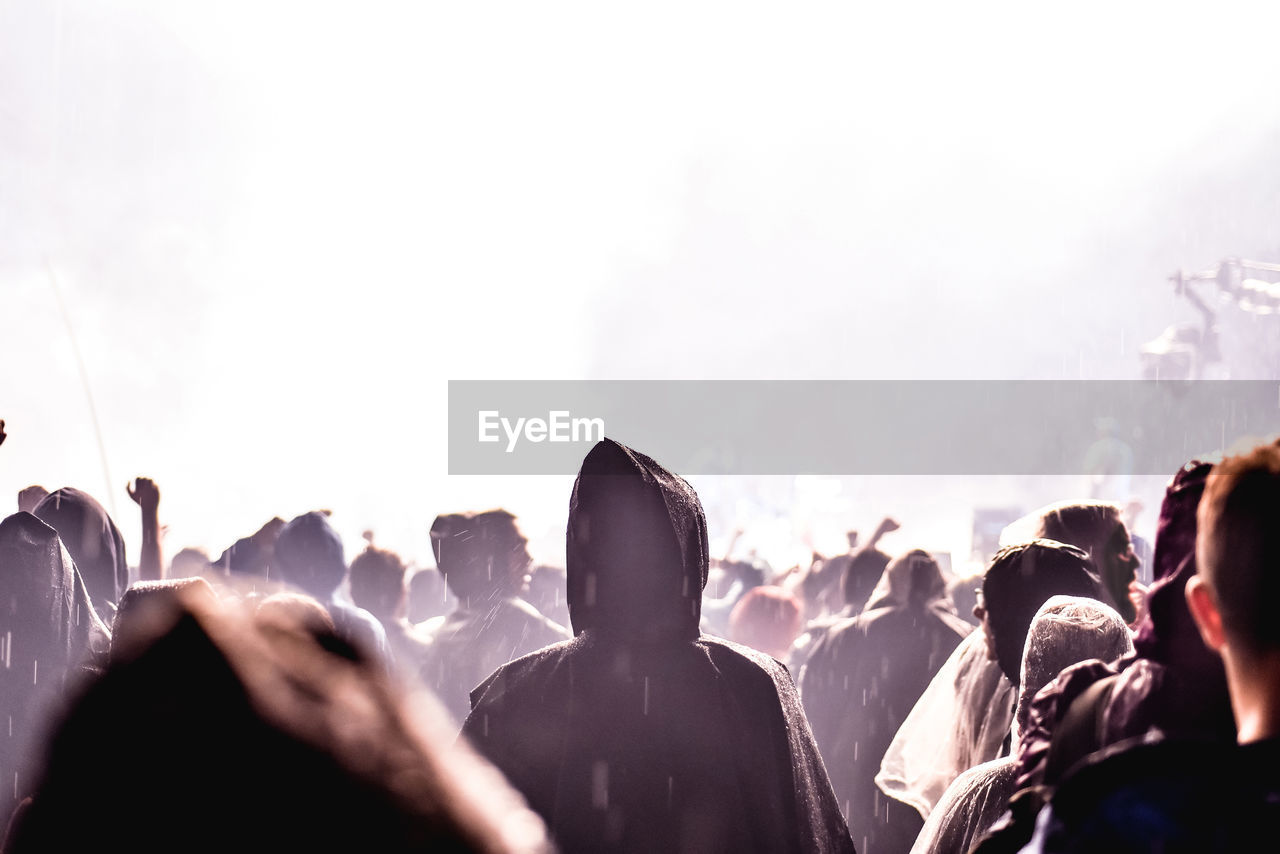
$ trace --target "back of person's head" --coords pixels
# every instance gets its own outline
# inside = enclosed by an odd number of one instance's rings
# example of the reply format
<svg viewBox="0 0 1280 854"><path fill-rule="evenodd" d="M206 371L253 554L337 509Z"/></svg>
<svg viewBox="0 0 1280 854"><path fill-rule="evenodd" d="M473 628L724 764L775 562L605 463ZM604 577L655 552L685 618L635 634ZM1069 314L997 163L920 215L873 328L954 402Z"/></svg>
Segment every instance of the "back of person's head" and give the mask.
<svg viewBox="0 0 1280 854"><path fill-rule="evenodd" d="M1047 600L1036 613L1027 634L1022 661L1021 676L1013 730L1015 744L1027 728L1032 700L1041 689L1052 681L1067 667L1080 662L1095 659L1110 663L1133 650L1131 635L1123 619L1114 609L1094 599L1057 595Z"/></svg>
<svg viewBox="0 0 1280 854"><path fill-rule="evenodd" d="M350 595L355 604L371 613L380 620L384 621L396 619L403 614L407 598L406 568L401 558L394 552L370 545L352 560L349 572Z"/></svg>
<svg viewBox="0 0 1280 854"><path fill-rule="evenodd" d="M1135 649L1140 656L1177 670L1190 682L1202 684L1212 683L1225 689L1221 659L1205 645L1191 615L1185 593L1188 580L1196 574L1197 510L1213 465L1209 462L1191 461L1181 468L1168 483L1160 509L1154 545L1153 570L1154 582L1148 594L1147 615L1138 628Z"/></svg>
<svg viewBox="0 0 1280 854"><path fill-rule="evenodd" d="M922 609L929 604L946 596L946 585L937 562L926 550L914 549L895 558L887 565L874 590L867 600L866 610L891 607Z"/></svg>
<svg viewBox="0 0 1280 854"><path fill-rule="evenodd" d="M995 555L983 579L982 590L985 615L984 626L993 647L996 660L1005 676L1017 685L1021 677L1021 661L1028 630L1035 615L1042 605L1055 594L1104 600L1105 594L1088 555L1082 549L1056 541L1039 539L1030 542L1003 548Z"/></svg>
<svg viewBox="0 0 1280 854"><path fill-rule="evenodd" d="M191 547L186 547L177 552L170 560L167 576L171 578L181 578L201 576L210 569L212 562L210 556L202 549Z"/></svg>
<svg viewBox="0 0 1280 854"><path fill-rule="evenodd" d="M301 629L316 637L327 637L336 635L336 628L331 614L321 603L308 595L291 591L279 591L263 598L255 604L255 619L260 628Z"/></svg>
<svg viewBox="0 0 1280 854"><path fill-rule="evenodd" d="M42 782L12 831L8 852L95 850L105 837L129 851L537 851L547 849L542 825L494 770L481 762L444 727L408 705L377 664L330 653L303 627L259 623L252 611L182 597L165 619L153 621L154 636L113 661L106 673L79 698L51 741Z"/></svg>
<svg viewBox="0 0 1280 854"><path fill-rule="evenodd" d="M847 606L853 606L860 610L868 601L891 559L888 554L873 547L861 549L852 556L840 581L843 602Z"/></svg>
<svg viewBox="0 0 1280 854"><path fill-rule="evenodd" d="M803 609L798 599L791 593L777 586L766 585L756 587L746 593L734 606L729 617L729 639L743 644L782 660L786 658L792 645L803 629L804 623Z"/></svg>
<svg viewBox="0 0 1280 854"><path fill-rule="evenodd" d="M118 529L105 510L93 497L78 489L64 487L49 494L35 507L34 514L55 530L71 555L96 607L118 602L128 584L129 574L124 542Z"/></svg>
<svg viewBox="0 0 1280 854"><path fill-rule="evenodd" d="M135 582L128 588L121 599L113 620L111 654L112 658L131 654L131 649L141 643L149 642L156 633L155 622L166 620L179 604L188 599L198 600L204 603L216 603L217 595L208 581L200 577Z"/></svg>
<svg viewBox="0 0 1280 854"><path fill-rule="evenodd" d="M1036 538L1052 540L1076 546L1088 554L1103 585L1105 601L1116 609L1126 621L1131 622L1137 617L1136 609L1128 595L1130 583L1136 578L1137 562L1132 550L1129 534L1119 507L1112 503L1088 500L1062 502L1039 510L1039 523L1034 532Z"/></svg>
<svg viewBox="0 0 1280 854"><path fill-rule="evenodd" d="M702 592L708 579L709 561L706 521L698 495L687 482L647 456L607 438L597 443L584 459L571 496L566 544L567 598L575 635L589 629L616 637L652 641L688 640L698 637Z"/></svg>
<svg viewBox="0 0 1280 854"><path fill-rule="evenodd" d="M460 600L474 606L502 596L516 595L521 591L530 562L526 540L517 527L514 515L502 508L483 512L442 514L433 523L430 533L436 563L450 590Z"/></svg>
<svg viewBox="0 0 1280 854"><path fill-rule="evenodd" d="M275 560L274 548L277 537L287 523L279 517L273 517L253 534L239 539L224 551L213 563L213 567L219 574L253 576L279 580L280 570L273 567Z"/></svg>
<svg viewBox="0 0 1280 854"><path fill-rule="evenodd" d="M297 516L281 528L274 544L275 563L279 568L284 581L323 601L329 599L342 582L347 572L342 541L329 522L327 514L318 510Z"/></svg>
<svg viewBox="0 0 1280 854"><path fill-rule="evenodd" d="M1199 574L1221 616L1222 631L1235 647L1250 655L1280 651L1280 619L1276 619L1280 601L1280 442L1260 446L1245 454L1227 458L1213 468L1198 507L1198 533L1196 551Z"/></svg>

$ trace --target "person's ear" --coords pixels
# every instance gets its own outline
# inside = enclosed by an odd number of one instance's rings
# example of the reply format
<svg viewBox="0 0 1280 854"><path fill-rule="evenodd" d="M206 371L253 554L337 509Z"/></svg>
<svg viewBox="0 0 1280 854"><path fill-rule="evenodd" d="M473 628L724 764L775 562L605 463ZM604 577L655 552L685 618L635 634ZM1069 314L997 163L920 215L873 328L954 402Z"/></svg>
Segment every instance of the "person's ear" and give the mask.
<svg viewBox="0 0 1280 854"><path fill-rule="evenodd" d="M1213 594L1201 576L1194 575L1188 580L1185 590L1186 599L1193 618L1206 645L1215 651L1220 651L1225 644L1225 636L1221 614L1213 598Z"/></svg>

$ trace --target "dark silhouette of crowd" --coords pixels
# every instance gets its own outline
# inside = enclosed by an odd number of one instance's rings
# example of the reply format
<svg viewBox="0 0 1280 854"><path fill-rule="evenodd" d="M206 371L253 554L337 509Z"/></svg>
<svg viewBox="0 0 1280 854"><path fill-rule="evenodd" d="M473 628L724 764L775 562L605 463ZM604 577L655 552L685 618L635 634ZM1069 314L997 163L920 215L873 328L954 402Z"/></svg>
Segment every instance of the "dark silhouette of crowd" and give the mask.
<svg viewBox="0 0 1280 854"><path fill-rule="evenodd" d="M96 499L76 487L21 489L16 512L0 521L0 854L110 847L136 851L857 852L864 854L1036 852L1235 852L1271 849L1280 817L1280 441L1232 457L1188 463L1169 480L1146 569L1118 506L1092 500L1059 501L1012 523L979 573L957 574L935 552L910 547L911 529L887 516L863 542L850 530L848 551L777 571L760 561L713 556L702 502L687 481L643 453L605 438L585 456L570 496L564 567L535 566L518 519L504 508L441 513L428 523L434 567L418 567L373 540L351 558L326 509L269 520L216 555L183 548L165 565L160 486L141 476L126 487L142 519L136 566L116 523Z"/></svg>

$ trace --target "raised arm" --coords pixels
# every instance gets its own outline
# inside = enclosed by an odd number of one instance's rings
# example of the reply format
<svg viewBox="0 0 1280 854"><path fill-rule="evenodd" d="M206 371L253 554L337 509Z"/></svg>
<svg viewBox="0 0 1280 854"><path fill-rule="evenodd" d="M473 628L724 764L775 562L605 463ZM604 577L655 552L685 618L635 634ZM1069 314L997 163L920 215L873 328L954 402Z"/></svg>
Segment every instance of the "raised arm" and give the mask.
<svg viewBox="0 0 1280 854"><path fill-rule="evenodd" d="M131 499L140 506L142 518L142 544L139 562L139 576L141 580L160 580L164 573L161 545L161 532L158 517L158 506L160 498L160 492L156 484L150 478L138 477L131 485L127 484L126 489Z"/></svg>

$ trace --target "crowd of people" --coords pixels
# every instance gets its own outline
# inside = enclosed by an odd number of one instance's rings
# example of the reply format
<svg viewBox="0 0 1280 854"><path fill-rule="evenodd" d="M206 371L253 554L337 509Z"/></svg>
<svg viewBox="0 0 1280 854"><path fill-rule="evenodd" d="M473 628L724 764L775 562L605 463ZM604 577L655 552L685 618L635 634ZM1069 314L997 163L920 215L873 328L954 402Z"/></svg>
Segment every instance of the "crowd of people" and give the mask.
<svg viewBox="0 0 1280 854"><path fill-rule="evenodd" d="M139 477L128 488L143 520L136 567L115 522L93 497L75 488L21 490L17 512L0 521L0 693L8 728L0 731L1 853L68 850L105 843L133 850L447 850L501 852L861 852L865 854L1254 850L1280 826L1280 625L1270 617L1280 591L1280 441L1213 463L1193 460L1172 476L1160 511L1147 587L1120 508L1097 500L1060 501L1013 523L979 576L956 578L927 549L881 550L899 524L887 517L864 543L851 532L848 552L784 571L710 555L706 517L691 485L645 454L605 438L586 455L569 499L565 568L535 567L515 516L505 510L441 513L429 527L435 568L417 569L371 541L351 559L326 510L268 522L215 557L184 548L165 565L158 484Z"/></svg>

